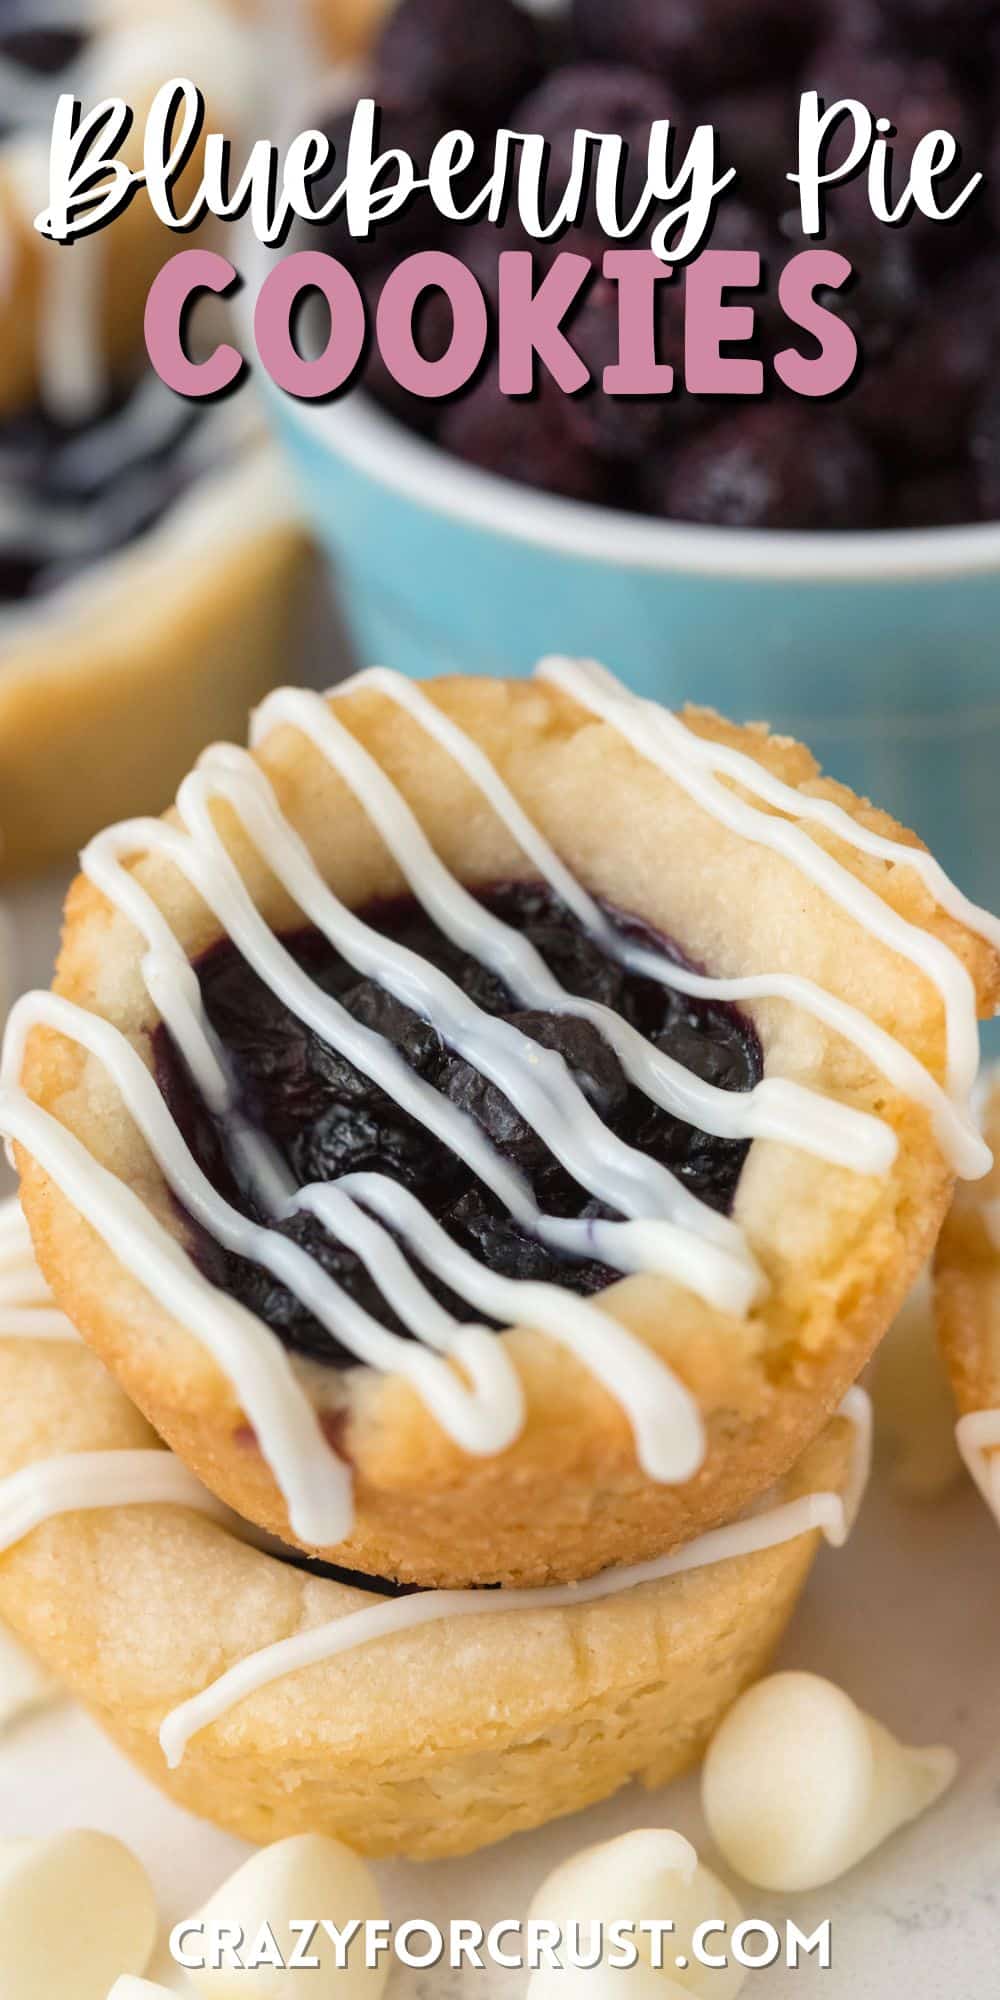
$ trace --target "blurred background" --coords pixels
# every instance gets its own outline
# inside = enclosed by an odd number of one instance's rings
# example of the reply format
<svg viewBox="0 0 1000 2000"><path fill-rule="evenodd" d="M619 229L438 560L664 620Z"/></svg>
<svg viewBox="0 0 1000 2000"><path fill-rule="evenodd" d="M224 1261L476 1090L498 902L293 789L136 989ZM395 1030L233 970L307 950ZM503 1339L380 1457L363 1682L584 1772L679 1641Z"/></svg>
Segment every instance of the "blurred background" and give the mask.
<svg viewBox="0 0 1000 2000"><path fill-rule="evenodd" d="M1000 285L1000 7L997 0L585 0L529 7L501 0L112 0L0 0L0 1015L16 989L48 984L75 850L103 823L164 808L200 748L220 735L245 740L247 709L277 682L335 683L355 662L380 660L411 673L526 672L545 650L592 653L648 694L706 703L801 734L829 769L914 825L971 894L1000 905ZM858 329L865 364L847 396L815 407L772 392L759 405L708 398L613 402L597 391L502 400L487 367L466 395L437 407L401 397L372 352L363 379L341 401L313 408L270 393L259 374L229 402L202 408L173 397L143 364L142 311L155 271L191 238L166 237L140 197L110 231L61 252L30 228L46 197L48 136L57 91L126 96L141 113L167 76L197 79L216 129L276 137L314 121L341 135L359 91L383 105L383 137L424 159L440 132L457 123L487 142L499 122L545 130L558 162L576 125L623 132L641 159L651 118L674 118L680 139L709 117L740 179L723 201L714 246L759 249L766 259L754 349L765 363L785 338L775 304L781 266L801 245L787 193L800 88L856 95L896 125L904 158L924 130L950 128L988 181L956 228L878 229L853 185L832 203L829 236L858 274L842 306ZM915 1739L931 1714L962 1753L965 1781L860 1894L857 1875L829 1895L844 1991L882 2000L887 1962L914 1994L985 1990L995 1967L996 1619L980 1588L986 1519L968 1490L929 1512L877 1492L871 1532L806 1601L785 1666L818 1660ZM133 1842L154 1872L164 1916L180 1918L241 1854L152 1793L76 1710L7 1747L4 1790L24 1835L87 1816ZM433 1916L524 1908L549 1856L581 1838L575 1822L508 1847L496 1871L473 1859L420 1875L384 1869L386 1893ZM309 239L347 260L374 306L389 267L428 244L458 250L495 306L497 254L523 245L515 227L448 234L421 205L367 243L336 230ZM597 276L582 301L571 334L593 370L615 358L614 297ZM661 286L661 358L680 361L684 287ZM448 316L431 294L417 325L428 358L448 342ZM628 1793L589 1820L592 1839L636 1823ZM220 239L254 290L263 260L241 233ZM599 260L604 246L588 218L563 244ZM674 1798L680 1824L700 1828L693 1784Z"/></svg>
<svg viewBox="0 0 1000 2000"><path fill-rule="evenodd" d="M828 768L915 826L974 895L996 898L1000 811L1000 697L996 661L1000 608L1000 306L996 257L1000 219L1000 11L984 0L616 0L533 6L494 0L299 0L291 9L243 0L0 0L0 879L33 911L39 869L61 881L78 844L109 819L161 808L205 741L244 733L246 710L276 680L334 681L354 660L381 660L413 673L526 671L545 650L595 654L642 690L673 703L694 699L801 734ZM616 293L599 275L604 244L592 209L559 242L535 247L537 272L563 247L591 256L595 274L566 328L596 380L571 399L543 383L531 399L501 398L489 357L467 391L437 404L401 393L371 343L360 381L332 404L299 403L268 388L261 371L228 402L203 407L174 397L143 364L142 309L155 270L190 239L167 236L141 197L110 230L62 250L30 228L47 190L47 141L57 92L126 96L141 117L158 85L175 73L194 76L207 95L210 129L275 138L313 122L344 140L357 94L376 96L383 144L405 146L422 165L441 131L462 125L489 151L498 125L545 132L557 186L577 126L624 134L640 185L651 120L670 116L679 153L697 122L710 119L739 178L723 199L711 245L763 252L753 345L770 384L759 402L683 393L683 275L659 287L659 355L675 365L675 394L654 399L605 397L599 375L617 351ZM826 241L850 258L856 275L836 305L856 329L864 362L846 393L814 404L780 389L769 363L790 336L777 304L777 277L803 243L786 173L794 164L798 93L856 96L895 127L900 184L919 135L943 127L963 145L952 193L978 168L987 182L954 224L883 228L870 217L862 176L832 195ZM450 248L471 267L495 317L498 253L527 245L516 221L451 229L419 198L401 218L353 242L340 223L307 234L350 266L373 313L388 271L414 249ZM451 313L441 292L425 294L416 339L430 360L448 346ZM263 273L260 249L232 228L219 240L247 277L246 303Z"/></svg>

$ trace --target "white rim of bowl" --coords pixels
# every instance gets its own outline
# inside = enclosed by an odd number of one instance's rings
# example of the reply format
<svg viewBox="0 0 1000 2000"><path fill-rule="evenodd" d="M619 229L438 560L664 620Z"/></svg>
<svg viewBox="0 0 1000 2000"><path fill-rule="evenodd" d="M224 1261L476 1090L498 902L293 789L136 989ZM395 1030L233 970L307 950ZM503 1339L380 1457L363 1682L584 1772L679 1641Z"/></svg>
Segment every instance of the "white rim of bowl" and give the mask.
<svg viewBox="0 0 1000 2000"><path fill-rule="evenodd" d="M424 510L506 538L607 567L821 584L971 576L1000 571L1000 522L928 529L845 531L751 530L656 520L546 493L467 464L380 411L368 396L356 389L338 403L309 404L272 390L287 407L287 420L371 478Z"/></svg>

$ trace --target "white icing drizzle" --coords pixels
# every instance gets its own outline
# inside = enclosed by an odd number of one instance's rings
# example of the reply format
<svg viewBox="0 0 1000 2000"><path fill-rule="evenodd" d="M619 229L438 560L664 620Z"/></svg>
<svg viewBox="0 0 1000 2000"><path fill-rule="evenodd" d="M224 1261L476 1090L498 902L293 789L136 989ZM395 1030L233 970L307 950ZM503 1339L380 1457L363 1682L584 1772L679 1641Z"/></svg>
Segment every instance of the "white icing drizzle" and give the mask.
<svg viewBox="0 0 1000 2000"><path fill-rule="evenodd" d="M1000 1526L1000 1408L967 1413L958 1419L955 1429L956 1441L964 1463L988 1508Z"/></svg>
<svg viewBox="0 0 1000 2000"><path fill-rule="evenodd" d="M742 1232L602 1125L562 1058L480 1009L444 973L367 925L330 891L259 766L243 751L216 745L179 789L179 827L142 819L108 830L84 852L83 871L146 939L142 978L207 1103L224 1126L234 1167L273 1220L305 1206L362 1258L415 1338L403 1341L381 1326L295 1242L228 1205L199 1170L144 1061L114 1026L54 995L29 995L14 1007L4 1053L0 1126L23 1143L155 1298L197 1332L232 1383L288 1505L293 1531L314 1547L336 1544L350 1529L349 1478L333 1456L283 1346L267 1327L206 1283L168 1231L18 1086L27 1034L39 1022L74 1040L107 1069L178 1201L228 1251L266 1266L361 1363L402 1374L465 1451L492 1454L514 1442L524 1417L520 1386L502 1345L480 1324L464 1325L443 1311L396 1248L391 1232L478 1311L504 1323L532 1323L572 1351L618 1399L630 1418L643 1469L661 1481L690 1479L705 1448L697 1406L663 1362L600 1307L554 1286L514 1284L489 1274L457 1249L422 1206L382 1176L352 1176L332 1186L295 1191L269 1144L236 1113L227 1060L205 1017L197 978L178 937L125 858L156 853L181 871L252 968L287 1007L470 1165L516 1220L561 1252L598 1258L619 1271L664 1271L724 1311L745 1314L762 1288ZM616 1050L632 1081L654 1100L707 1129L749 1136L776 1132L842 1159L846 1139L885 1171L893 1148L872 1146L883 1126L801 1089L775 1111L775 1082L740 1096L718 1091L666 1059L609 1009L568 996L528 940L484 910L443 866L398 790L320 698L288 689L271 698L255 718L255 738L283 721L305 732L354 792L424 908L451 939L492 967L527 1005L589 1018ZM442 1038L500 1087L579 1181L627 1219L573 1221L541 1214L524 1180L475 1123L415 1073L389 1042L357 1020L304 971L261 916L215 822L223 801L294 903L348 962L431 1022ZM478 749L420 694L381 671L369 676L437 735L499 810L543 875L610 951L634 953L546 844ZM879 935L911 932L866 889L855 907L849 873L800 835L808 854L820 853L823 885ZM632 741L635 712L657 763L664 759L645 709L581 668L586 690ZM720 819L741 802L718 785L702 801ZM679 969L645 946L641 953L667 985ZM757 813L756 839L788 824ZM560 663L543 671L573 684L577 669ZM687 781L702 796L702 758ZM945 998L957 997L931 955Z"/></svg>
<svg viewBox="0 0 1000 2000"><path fill-rule="evenodd" d="M605 1573L584 1583L501 1591L434 1591L382 1602L278 1642L241 1661L204 1690L172 1711L161 1726L160 1741L169 1769L178 1767L190 1739L256 1691L294 1672L387 1637L444 1619L514 1612L534 1613L572 1608L715 1563L771 1548L818 1528L834 1546L843 1539L843 1508L839 1496L831 1492L812 1494L706 1534L667 1557Z"/></svg>
<svg viewBox="0 0 1000 2000"><path fill-rule="evenodd" d="M300 1190L294 1205L315 1214L341 1241L350 1242L350 1222L364 1215L349 1197L376 1211L425 1266L488 1317L512 1325L531 1325L563 1345L616 1397L630 1419L640 1463L651 1478L667 1482L691 1478L703 1460L704 1436L698 1407L688 1391L642 1342L603 1308L549 1284L507 1279L491 1272L454 1242L410 1192L384 1175L348 1174L335 1184L315 1184ZM405 1294L390 1292L382 1253L371 1265L386 1295L418 1333L421 1325L413 1311L405 1311Z"/></svg>
<svg viewBox="0 0 1000 2000"><path fill-rule="evenodd" d="M174 1504L192 1508L228 1525L230 1514L169 1451L153 1448L73 1453L27 1465L0 1482L0 1554L8 1551L45 1521L66 1514L142 1504Z"/></svg>
<svg viewBox="0 0 1000 2000"><path fill-rule="evenodd" d="M348 1471L328 1448L320 1424L282 1343L261 1320L206 1282L188 1256L133 1191L97 1163L74 1135L20 1093L0 1093L0 1127L16 1142L24 1144L81 1215L159 1303L193 1329L229 1379L238 1385L240 1400L285 1496L293 1532L307 1544L326 1547L343 1539L352 1519ZM12 1013L9 1031L16 1039L28 1028L28 1016L19 1002ZM94 1015L84 1017L88 1025L103 1026Z"/></svg>
<svg viewBox="0 0 1000 2000"><path fill-rule="evenodd" d="M205 448L215 452L214 469L202 471L151 524L127 544L78 567L40 595L0 605L0 651L44 633L56 644L77 644L82 620L96 629L104 619L128 623L140 644L150 616L149 597L173 599L199 586L202 577L226 562L236 547L250 548L256 539L297 529L300 517L294 491L277 453L259 440L245 451L237 448L245 439L241 421L234 437L232 418L247 411L252 400L242 395L199 420ZM0 499L0 546L12 518Z"/></svg>
<svg viewBox="0 0 1000 2000"><path fill-rule="evenodd" d="M168 455L181 492L193 486L204 468L206 433L216 469L229 463L251 435L250 425L226 409L192 423L190 411L155 375L144 376L123 405L81 432L51 446L50 465L57 490L40 495L25 476L22 445L15 434L12 446L0 435L0 547L21 555L26 547L50 564L100 559L127 545L134 535L136 520L154 519L165 473L159 459Z"/></svg>
<svg viewBox="0 0 1000 2000"><path fill-rule="evenodd" d="M362 1362L403 1374L467 1451L493 1453L514 1440L524 1417L518 1381L501 1344L483 1328L458 1326L444 1315L414 1277L412 1289L401 1278L392 1239L349 1201L332 1189L308 1190L302 1203L320 1214L336 1205L339 1235L377 1268L380 1286L405 1315L418 1341L405 1341L380 1326L296 1244L241 1215L218 1195L191 1156L154 1080L135 1050L112 1025L52 994L28 996L12 1009L4 1053L5 1070L17 1075L30 1026L40 1021L85 1047L107 1068L174 1193L190 1213L224 1246L271 1269ZM656 1357L600 1309L555 1287L507 1285L481 1287L481 1309L501 1316L523 1297L537 1304L547 1324L616 1393L633 1418L642 1461L652 1477L690 1478L702 1455L701 1427L694 1401ZM206 1303L197 1322L201 1336L234 1382L256 1426L228 1316ZM262 1449L287 1497L296 1478L298 1438L282 1439L257 1425ZM424 1261L435 1267L435 1240L444 1235L415 1200L407 1217ZM430 1339L463 1363L482 1393L470 1401L454 1371L425 1352L419 1341ZM143 1246L179 1254L167 1232L136 1202L146 1221ZM474 1298L475 1261L455 1258L454 1268L465 1273L461 1289ZM61 1126L47 1119L46 1154L58 1153ZM128 1268L143 1277L138 1242L133 1252L117 1250ZM235 1308L283 1355L281 1343L263 1324ZM54 1177L67 1193L69 1162L62 1159ZM158 1274L160 1300L170 1303L170 1278ZM328 1544L341 1539L346 1527L311 1540ZM211 1301L221 1297L192 1271ZM0 1124L11 1130L4 1102L0 1097ZM106 1207L110 1191L97 1183L90 1200L103 1193ZM384 1210L391 1203L393 1184L386 1181ZM21 1120L35 1110L21 1097ZM320 1435L319 1449L329 1459L329 1447ZM30 1149L46 1165L39 1145Z"/></svg>
<svg viewBox="0 0 1000 2000"><path fill-rule="evenodd" d="M57 1309L48 1286L35 1261L29 1232L17 1198L0 1203L0 1339L25 1338L47 1341L73 1342L79 1338L68 1318Z"/></svg>
<svg viewBox="0 0 1000 2000"><path fill-rule="evenodd" d="M696 997L737 1003L777 997L797 1006L851 1041L896 1088L929 1110L938 1142L957 1173L972 1179L989 1171L992 1157L968 1103L953 1100L906 1047L861 1012L802 976L768 973L721 980L696 973L621 935L530 819L481 748L416 685L391 668L375 667L362 670L333 691L339 696L369 686L399 706L459 764L545 880L607 954L632 971ZM836 1162L824 1129L828 1103L815 1092L798 1090L787 1102L798 1122L789 1141L806 1150L829 1148L820 1155ZM299 691L280 690L260 705L252 721L251 742L256 745L283 720L298 724L298 712L285 707L290 691L297 705ZM865 1151L871 1146L870 1127L880 1121L853 1116L854 1164L881 1172L892 1161ZM494 919L484 934L481 955L501 976L514 978L505 958L488 954L496 948L495 929L506 929ZM976 910L944 876L951 914L967 913L995 928L995 921ZM739 1093L739 1102L761 1104L765 1090L791 1092L793 1087L779 1079L765 1079L754 1093ZM942 874L930 856L900 844L883 841L908 866L914 854ZM784 1132L746 1121L745 1136L785 1137ZM703 1100L691 1114L708 1130L713 1108ZM785 809L797 811L801 796L786 788ZM447 911L436 903L431 912L444 929ZM400 868L406 869L406 850L392 849ZM883 1127L886 1148L895 1146L894 1135ZM803 1121L799 1113L804 1096L810 1116ZM464 944L466 932L448 933ZM591 1018L604 1011L587 1009Z"/></svg>
<svg viewBox="0 0 1000 2000"><path fill-rule="evenodd" d="M485 1328L455 1328L453 1338L442 1337L444 1319L427 1297L434 1345L453 1351L472 1378L478 1393L470 1398L459 1376L420 1344L391 1333L359 1306L300 1246L273 1230L244 1217L216 1192L189 1152L151 1073L128 1041L108 1023L51 993L43 1009L33 1004L27 1015L76 1041L106 1067L174 1194L212 1237L234 1254L260 1263L299 1297L334 1336L346 1342L365 1364L407 1377L439 1420L471 1453L494 1454L512 1442L522 1425L523 1409L518 1382L501 1346ZM260 1321L239 1307L238 1313L253 1326L262 1361L261 1390L273 1398L280 1392L287 1406L304 1401L288 1365L282 1342ZM242 1326L222 1328L222 1315L213 1314L210 1329L201 1335L232 1379L238 1379L233 1349L245 1335ZM293 1453L301 1426L297 1421L285 1449L270 1447L266 1430L259 1431L262 1449L289 1489L297 1476ZM389 1264L394 1246L384 1231L369 1221L365 1235L365 1261L370 1260L372 1237L378 1237L373 1262ZM15 1051L23 1034L18 1002L11 1013L10 1042ZM159 1249L173 1239L154 1221L152 1233ZM265 1401L264 1393L246 1410L255 1426ZM326 1462L332 1455L320 1431L315 1446ZM347 1530L340 1533L313 1538L336 1542ZM202 1281L211 1298L223 1297ZM350 1234L358 1235L365 1217Z"/></svg>

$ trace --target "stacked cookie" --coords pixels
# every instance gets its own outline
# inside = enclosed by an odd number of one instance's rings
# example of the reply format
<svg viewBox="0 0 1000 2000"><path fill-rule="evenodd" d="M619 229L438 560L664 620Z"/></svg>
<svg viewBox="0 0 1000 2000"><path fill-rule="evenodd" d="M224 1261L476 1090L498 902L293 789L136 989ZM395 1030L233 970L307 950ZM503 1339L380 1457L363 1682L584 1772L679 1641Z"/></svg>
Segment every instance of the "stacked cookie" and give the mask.
<svg viewBox="0 0 1000 2000"><path fill-rule="evenodd" d="M0 1489L0 1608L153 1775L187 1803L253 1838L320 1827L369 1852L459 1852L605 1795L636 1774L659 1784L690 1761L778 1639L821 1533L840 1541L856 1510L866 1454L866 1404L853 1385L934 1243L956 1179L990 1164L968 1102L977 1060L975 1013L996 1003L998 926L966 902L910 834L821 775L802 746L695 711L672 717L585 663L548 660L531 682L412 682L375 670L328 699L284 689L257 713L251 752L217 746L183 784L168 819L109 829L85 850L53 993L20 1001L9 1024L0 1125L14 1144L33 1241L48 1283L87 1346L12 1337L0 1343L5 1407L17 1413Z"/></svg>

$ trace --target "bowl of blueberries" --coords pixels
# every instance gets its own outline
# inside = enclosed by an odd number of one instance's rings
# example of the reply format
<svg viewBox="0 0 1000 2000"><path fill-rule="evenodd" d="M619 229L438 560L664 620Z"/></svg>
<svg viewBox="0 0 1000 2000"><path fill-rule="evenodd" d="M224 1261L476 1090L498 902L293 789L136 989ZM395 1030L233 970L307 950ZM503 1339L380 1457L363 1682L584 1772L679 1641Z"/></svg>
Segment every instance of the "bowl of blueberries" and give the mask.
<svg viewBox="0 0 1000 2000"><path fill-rule="evenodd" d="M605 243L590 212L552 243L528 242L518 218L450 225L419 195L403 216L359 239L339 223L311 236L349 266L373 313L392 267L416 250L450 250L471 269L493 314L500 251L533 248L537 275L559 249L590 256L594 276L564 324L597 385L568 396L543 377L530 397L502 396L490 357L463 392L436 402L402 391L371 342L359 383L326 405L276 398L276 416L333 563L357 654L415 673L514 671L552 650L601 657L640 691L675 704L692 698L805 735L835 774L892 805L987 895L1000 834L1000 318L1000 26L994 0L636 0L575 0L556 8L477 0L474 33L465 0L402 0L388 15L347 108L325 116L329 136L344 143L357 94L379 104L381 145L405 147L419 164L443 132L458 126L491 147L497 129L543 133L565 166L575 128L623 134L644 175L650 123L669 116L680 139L707 121L737 177L718 205L710 246L763 253L750 352L764 363L765 394L752 398L684 393L683 282L658 285L657 352L675 365L675 394L624 399L600 393L602 368L617 358L617 300L600 267ZM861 365L837 399L811 400L785 390L769 362L790 336L777 303L777 278L789 258L807 246L788 173L795 165L799 96L853 97L891 123L903 171L920 136L943 128L961 142L961 183L982 168L985 182L950 225L915 216L901 229L874 221L862 174L829 191L824 244L848 257L854 274L834 305L857 335ZM430 361L447 348L453 325L445 295L428 294L415 327L417 342Z"/></svg>

